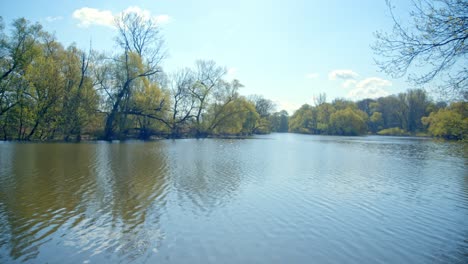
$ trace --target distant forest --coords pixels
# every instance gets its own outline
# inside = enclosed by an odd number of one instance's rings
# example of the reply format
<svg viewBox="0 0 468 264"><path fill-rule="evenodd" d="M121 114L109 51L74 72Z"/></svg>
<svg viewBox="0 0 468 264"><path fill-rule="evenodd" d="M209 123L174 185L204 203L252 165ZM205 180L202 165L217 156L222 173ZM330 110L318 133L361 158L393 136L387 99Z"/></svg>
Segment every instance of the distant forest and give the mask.
<svg viewBox="0 0 468 264"><path fill-rule="evenodd" d="M37 23L32 23L23 18L15 19L8 28L0 18L0 140L54 140L77 141L84 139L102 139L107 140L133 138L141 139L222 136L242 136L261 133L282 132L335 135L364 135L370 133L384 135L428 135L450 139L466 139L468 130L468 102L433 102L424 90L416 89L395 95L373 99L366 99L355 102L338 98L327 104L325 94L320 95L313 106L305 104L290 116L285 110L276 112L275 104L270 100L257 95L244 97L238 93L243 86L239 80L227 80L227 70L212 61L196 61L194 67L182 69L172 74L166 74L160 65L164 57L163 41L157 26L130 12L116 19L118 49L111 55L93 50L82 50L73 45L65 47Z"/></svg>
<svg viewBox="0 0 468 264"><path fill-rule="evenodd" d="M316 106L304 105L289 118L289 131L294 132L312 134L351 135L361 135L369 133L382 135L415 136L433 136L451 139L466 139L468 131L468 104L464 102L453 102L449 105L445 102L433 102L423 89L415 89L396 95L392 95L375 99L365 99L355 102L335 98L332 103L318 102Z"/></svg>

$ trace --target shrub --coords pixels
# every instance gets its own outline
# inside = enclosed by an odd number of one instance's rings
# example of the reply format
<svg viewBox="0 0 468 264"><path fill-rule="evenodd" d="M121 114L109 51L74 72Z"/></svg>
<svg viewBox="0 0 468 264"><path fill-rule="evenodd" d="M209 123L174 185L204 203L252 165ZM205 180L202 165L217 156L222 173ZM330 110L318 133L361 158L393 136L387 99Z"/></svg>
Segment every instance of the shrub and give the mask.
<svg viewBox="0 0 468 264"><path fill-rule="evenodd" d="M377 132L378 135L393 136L408 136L409 134L408 132L398 127L393 127L395 128L390 128L381 130Z"/></svg>

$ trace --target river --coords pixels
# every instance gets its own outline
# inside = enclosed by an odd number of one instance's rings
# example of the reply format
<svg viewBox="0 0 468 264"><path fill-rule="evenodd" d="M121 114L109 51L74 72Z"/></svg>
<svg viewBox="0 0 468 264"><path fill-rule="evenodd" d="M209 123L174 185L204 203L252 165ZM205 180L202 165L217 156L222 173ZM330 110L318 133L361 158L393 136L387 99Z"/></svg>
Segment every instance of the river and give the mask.
<svg viewBox="0 0 468 264"><path fill-rule="evenodd" d="M188 139L155 141L97 142L73 144L0 142L0 263L291 263L468 263L468 175L466 167L468 158L466 145L420 138L366 136L362 137L341 137L288 134L271 134L245 139Z"/></svg>

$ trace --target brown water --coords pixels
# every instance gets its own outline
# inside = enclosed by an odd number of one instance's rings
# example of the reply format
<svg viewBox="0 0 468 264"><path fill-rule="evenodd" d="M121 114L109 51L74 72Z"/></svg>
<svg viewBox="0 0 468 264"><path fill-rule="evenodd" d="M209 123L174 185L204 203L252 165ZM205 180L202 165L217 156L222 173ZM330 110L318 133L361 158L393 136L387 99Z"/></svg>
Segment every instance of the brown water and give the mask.
<svg viewBox="0 0 468 264"><path fill-rule="evenodd" d="M384 137L333 137L286 134L274 134L245 140L197 139L151 142L56 144L34 144L0 143L0 263L250 263L468 263L468 196L467 151L464 145L423 139Z"/></svg>

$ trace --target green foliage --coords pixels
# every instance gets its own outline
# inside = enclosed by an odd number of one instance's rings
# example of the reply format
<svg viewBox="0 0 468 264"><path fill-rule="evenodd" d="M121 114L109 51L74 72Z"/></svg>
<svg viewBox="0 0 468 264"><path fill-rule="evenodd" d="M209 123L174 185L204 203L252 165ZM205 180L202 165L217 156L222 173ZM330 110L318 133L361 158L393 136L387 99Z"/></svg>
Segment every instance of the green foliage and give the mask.
<svg viewBox="0 0 468 264"><path fill-rule="evenodd" d="M332 114L336 111L337 107L340 108L340 106L349 105L349 101L343 102L345 101L337 101L335 100L333 104L334 105L327 103L323 103L316 107L316 134L327 134L332 133L333 135L333 131L331 131L330 124L330 118ZM338 102L338 106L334 104Z"/></svg>
<svg viewBox="0 0 468 264"><path fill-rule="evenodd" d="M344 99L338 98L334 100L333 99L332 105L336 108L334 109L341 110L345 110L343 109L349 108L356 109L357 107L357 106L354 102Z"/></svg>
<svg viewBox="0 0 468 264"><path fill-rule="evenodd" d="M296 111L292 116L289 121L289 132L303 133L307 133L311 134L314 133L316 125L315 114L313 107L305 103L302 107L297 110Z"/></svg>
<svg viewBox="0 0 468 264"><path fill-rule="evenodd" d="M211 105L209 110L209 114L212 115L212 120L209 127L209 133L212 134L230 135L243 134L249 134L253 131L250 130L252 124L256 124L259 120L259 115L256 113L254 105L243 97L239 97L230 101L217 110L217 105Z"/></svg>
<svg viewBox="0 0 468 264"><path fill-rule="evenodd" d="M157 27L136 14L122 16L118 24L117 44L122 49L110 58L91 50L87 53L72 45L66 48L38 24L33 24L22 18L14 20L11 24L11 30L7 32L0 18L0 53L5 56L0 56L0 139L7 140L78 140L82 137L107 139L135 137L147 139L155 135L173 137L221 135L247 135L257 133L286 132L339 135L362 135L368 131L384 135L424 134L428 132L434 136L452 139L466 139L468 117L467 102L453 103L447 107L445 102L432 103L424 90L409 90L405 93L355 102L343 99L336 99L327 104L325 94L320 94L315 101L315 106L304 104L291 116L285 111L275 112L276 105L272 101L257 95L247 97L239 96L239 90L244 86L237 80L227 81L226 68L219 66L213 61L197 61L194 68L187 68L167 77L158 63L164 55L160 53L162 44Z"/></svg>
<svg viewBox="0 0 468 264"><path fill-rule="evenodd" d="M392 95L376 99L378 100L366 99L356 102L359 109L367 113L371 117L368 122L369 130L373 133L383 129L397 127L414 134L425 130L425 126L421 123L421 118L437 107L436 105L429 100L425 91L421 89L415 89L396 95Z"/></svg>
<svg viewBox="0 0 468 264"><path fill-rule="evenodd" d="M424 124L429 126L428 130L430 134L436 137L440 137L448 139L468 139L468 122L467 107L468 103L464 102L462 103L457 103L453 104L450 108L446 109L441 109L436 112L432 112L428 117L423 117L422 121Z"/></svg>
<svg viewBox="0 0 468 264"><path fill-rule="evenodd" d="M287 111L283 110L275 113L270 117L271 129L274 132L288 132L289 126L289 115Z"/></svg>
<svg viewBox="0 0 468 264"><path fill-rule="evenodd" d="M351 102L342 100L336 100L331 104L327 103L323 103L315 107L308 105L304 105L294 113L294 115L290 118L289 127L291 132L314 134L349 135L359 135L363 134L367 131L367 127L366 123L367 119L367 114L357 109L356 105Z"/></svg>
<svg viewBox="0 0 468 264"><path fill-rule="evenodd" d="M377 99L377 105L375 111L382 113L383 125L384 128L398 127L402 128L404 126L404 122L405 118L404 117L406 109L404 105L398 97L394 95L390 95L392 96L382 97Z"/></svg>
<svg viewBox="0 0 468 264"><path fill-rule="evenodd" d="M317 134L344 135L358 135L365 134L367 130L372 133L376 133L380 135L427 135L428 125L434 136L442 136L448 138L461 138L460 133L466 134L466 132L461 132L464 128L459 116L464 117L468 116L468 111L466 108L466 103L454 103L448 108L458 114L450 117L446 114L438 119L434 113L446 107L446 104L442 102L434 103L430 101L425 91L420 89L408 90L407 92L374 99L365 99L357 102L353 102L342 99L336 99L331 104L323 102L314 107L309 105L304 105L293 114L289 120L289 131L298 133ZM440 132L444 128L453 131L457 130L459 132ZM442 120L453 123L453 125L442 123ZM423 117L428 115L432 112L435 112L425 120ZM432 120L432 128L430 124Z"/></svg>
<svg viewBox="0 0 468 264"><path fill-rule="evenodd" d="M412 132L420 131L424 129L424 127L421 121L421 118L426 115L426 110L429 105L429 101L427 95L425 91L421 89L416 89L412 90L408 90L406 94L404 94L405 101L404 101L407 107L407 111L406 122L407 126L405 129Z"/></svg>
<svg viewBox="0 0 468 264"><path fill-rule="evenodd" d="M366 114L359 110L354 110L350 108L345 108L347 109L339 110L332 114L330 118L330 130L332 134L339 135L350 135L352 136L365 134L367 130L366 121Z"/></svg>
<svg viewBox="0 0 468 264"><path fill-rule="evenodd" d="M224 79L226 72L225 68L218 66L212 61L197 61L195 70L188 70L182 73L174 83L173 89L167 87L167 79L159 64L163 54L159 53L162 49L157 27L137 14L133 13L119 17L117 43L122 50L111 59L92 50L87 54L73 45L66 49L38 24L32 24L24 19L13 20L11 34L4 33L3 21L0 21L0 52L6 56L0 57L0 134L3 140L80 140L82 135L107 139L133 137L146 139L154 135L168 135L176 137L186 135L233 134L267 133L271 131L271 112L275 109L272 101L260 97L254 102L238 95L238 91L243 85L237 80L229 82ZM281 116L282 128L287 130L287 121Z"/></svg>
<svg viewBox="0 0 468 264"><path fill-rule="evenodd" d="M408 132L398 127L393 127L395 128L389 128L381 130L378 132L377 133L378 135L393 136L408 136L409 134Z"/></svg>
<svg viewBox="0 0 468 264"><path fill-rule="evenodd" d="M380 130L382 129L383 123L382 113L378 112L373 112L369 120L369 128L371 132L375 133Z"/></svg>

